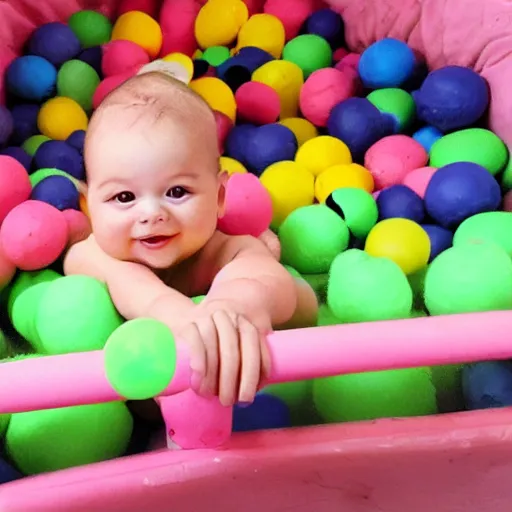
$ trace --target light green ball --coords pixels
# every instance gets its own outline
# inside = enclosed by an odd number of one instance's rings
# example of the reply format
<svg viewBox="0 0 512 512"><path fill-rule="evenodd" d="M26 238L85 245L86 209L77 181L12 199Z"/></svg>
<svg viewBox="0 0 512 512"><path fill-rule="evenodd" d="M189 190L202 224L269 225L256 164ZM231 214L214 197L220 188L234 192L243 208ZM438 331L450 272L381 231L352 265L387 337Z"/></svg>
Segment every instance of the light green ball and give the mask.
<svg viewBox="0 0 512 512"><path fill-rule="evenodd" d="M25 140L21 147L31 156L33 157L42 143L52 140L50 138L44 135L38 134L39 135L34 135Z"/></svg>
<svg viewBox="0 0 512 512"><path fill-rule="evenodd" d="M62 65L58 72L57 79L57 91L59 96L67 97L76 101L86 112L92 110L92 100L94 93L100 82L100 78L96 71L88 64L80 60L69 60Z"/></svg>
<svg viewBox="0 0 512 512"><path fill-rule="evenodd" d="M428 368L414 368L342 375L315 380L313 387L313 399L318 412L325 422L334 423L353 421L370 420L380 418L421 416L437 413L436 394L435 388L431 380L431 375Z"/></svg>
<svg viewBox="0 0 512 512"><path fill-rule="evenodd" d="M295 269L292 267L288 265L283 265L286 270L294 277L299 279L302 278L301 274Z"/></svg>
<svg viewBox="0 0 512 512"><path fill-rule="evenodd" d="M55 168L43 168L36 171L28 177L33 188L41 181L50 176L63 176L71 180L76 187L78 182L75 178L66 172Z"/></svg>
<svg viewBox="0 0 512 512"><path fill-rule="evenodd" d="M110 335L122 324L123 320L113 304L105 284L91 277L83 275L68 275L52 282L42 297L36 316L35 324L38 332L42 350L48 354L61 354L102 349Z"/></svg>
<svg viewBox="0 0 512 512"><path fill-rule="evenodd" d="M7 357L10 351L8 341L5 336L4 332L0 329L0 359L3 358Z"/></svg>
<svg viewBox="0 0 512 512"><path fill-rule="evenodd" d="M325 304L319 305L318 315L317 326L340 325L338 324L344 323L340 319L336 317L330 308Z"/></svg>
<svg viewBox="0 0 512 512"><path fill-rule="evenodd" d="M424 284L426 275L428 270L428 266L424 267L416 272L407 276L410 285L413 293L413 307L420 310L424 309L425 305L424 300Z"/></svg>
<svg viewBox="0 0 512 512"><path fill-rule="evenodd" d="M453 242L453 246L470 243L494 243L498 245L512 257L512 212L498 211L492 211L478 214L470 217L463 221L454 233Z"/></svg>
<svg viewBox="0 0 512 512"><path fill-rule="evenodd" d="M369 101L383 113L390 114L395 120L398 127L398 131L403 132L407 130L415 119L416 107L414 100L411 94L399 88L385 88L372 91L367 97L368 102Z"/></svg>
<svg viewBox="0 0 512 512"><path fill-rule="evenodd" d="M302 277L311 287L314 291L320 303L324 303L326 301L328 280L329 276L328 272L317 274L304 274Z"/></svg>
<svg viewBox="0 0 512 512"><path fill-rule="evenodd" d="M328 42L323 38L315 34L304 34L298 36L291 40L283 47L282 60L292 62L302 69L305 80L310 74L319 69L330 67L332 62L332 50Z"/></svg>
<svg viewBox="0 0 512 512"><path fill-rule="evenodd" d="M502 188L506 191L508 191L512 189L512 160L509 156L509 158L501 176L501 182Z"/></svg>
<svg viewBox="0 0 512 512"><path fill-rule="evenodd" d="M409 318L412 309L413 294L407 278L398 265L391 260L386 258L374 257L358 249L350 249L336 257L331 266L327 294L327 303L334 314L343 323L365 322Z"/></svg>
<svg viewBox="0 0 512 512"><path fill-rule="evenodd" d="M68 24L71 29L79 40L84 49L96 46L100 46L111 40L112 24L108 18L101 13L91 10L83 10L74 13L68 20Z"/></svg>
<svg viewBox="0 0 512 512"><path fill-rule="evenodd" d="M436 388L437 401L440 412L454 412L464 410L464 403L462 387L462 373L463 365L441 365L431 367L432 376L432 380Z"/></svg>
<svg viewBox="0 0 512 512"><path fill-rule="evenodd" d="M206 297L206 295L199 295L201 296L192 297L191 300L197 305L201 303Z"/></svg>
<svg viewBox="0 0 512 512"><path fill-rule="evenodd" d="M222 46L213 46L206 49L203 54L201 58L209 63L212 67L217 67L230 58L231 54L229 48Z"/></svg>
<svg viewBox="0 0 512 512"><path fill-rule="evenodd" d="M435 258L429 267L425 280L425 304L431 315L439 315L512 309L512 261L506 252L496 244L477 244L463 244L448 249Z"/></svg>
<svg viewBox="0 0 512 512"><path fill-rule="evenodd" d="M334 258L347 248L349 240L349 231L345 222L333 211L325 205L316 204L298 208L288 215L279 228L279 236L282 251L281 258L282 262L293 267L302 274L316 274L328 272L330 266Z"/></svg>
<svg viewBox="0 0 512 512"><path fill-rule="evenodd" d="M4 437L11 419L11 414L0 414L0 440Z"/></svg>
<svg viewBox="0 0 512 512"><path fill-rule="evenodd" d="M7 454L21 472L27 475L33 475L107 460L121 456L126 452L133 428L133 419L126 405L122 401L89 405L85 405L20 413L13 414L6 432L5 445Z"/></svg>

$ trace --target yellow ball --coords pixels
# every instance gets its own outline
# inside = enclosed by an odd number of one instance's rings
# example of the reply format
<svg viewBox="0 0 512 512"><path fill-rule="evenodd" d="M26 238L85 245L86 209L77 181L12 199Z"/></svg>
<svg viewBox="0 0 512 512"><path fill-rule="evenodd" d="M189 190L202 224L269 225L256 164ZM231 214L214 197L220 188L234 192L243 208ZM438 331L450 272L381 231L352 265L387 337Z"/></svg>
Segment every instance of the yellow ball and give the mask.
<svg viewBox="0 0 512 512"><path fill-rule="evenodd" d="M282 119L279 123L289 128L296 136L299 148L304 142L310 139L318 136L318 131L316 127L309 121L305 119L297 117L289 117L291 118Z"/></svg>
<svg viewBox="0 0 512 512"><path fill-rule="evenodd" d="M79 104L70 98L58 96L49 100L43 104L38 114L37 122L39 131L44 135L55 140L64 140L68 138L70 134L77 130L86 130L88 126L88 118L85 112Z"/></svg>
<svg viewBox="0 0 512 512"><path fill-rule="evenodd" d="M252 74L252 80L258 82L266 84L275 90L279 95L281 106L280 119L283 119L297 116L299 108L299 99L300 91L304 82L302 69L292 62L280 60L271 60L260 67Z"/></svg>
<svg viewBox="0 0 512 512"><path fill-rule="evenodd" d="M230 157L222 156L220 159L220 167L222 171L226 171L230 175L237 173L248 173L247 169L237 160Z"/></svg>
<svg viewBox="0 0 512 512"><path fill-rule="evenodd" d="M190 88L202 97L209 105L214 110L216 110L225 114L235 123L236 117L236 103L234 95L232 91L226 83L215 77L204 77L194 80L190 84Z"/></svg>
<svg viewBox="0 0 512 512"><path fill-rule="evenodd" d="M280 59L285 43L285 32L284 27L280 19L270 14L255 14L249 18L245 24L240 28L236 48L239 50L244 47L257 47L268 52L277 59Z"/></svg>
<svg viewBox="0 0 512 512"><path fill-rule="evenodd" d="M271 196L273 211L273 215L271 226L273 229L277 229L289 214L301 207L313 204L314 200L314 177L307 169L293 161L282 161L269 165L261 175L260 180Z"/></svg>
<svg viewBox="0 0 512 512"><path fill-rule="evenodd" d="M201 8L196 18L194 28L196 39L200 47L204 49L214 46L229 46L236 38L243 24L248 20L249 14L246 4L241 0L208 0Z"/></svg>
<svg viewBox="0 0 512 512"><path fill-rule="evenodd" d="M159 24L152 17L145 13L140 11L130 11L123 14L119 17L114 25L111 40L128 40L133 42L145 49L151 58L156 58L160 51L162 44L162 31Z"/></svg>
<svg viewBox="0 0 512 512"><path fill-rule="evenodd" d="M183 66L186 70L189 76L188 82L192 79L194 71L194 65L192 59L188 56L182 53L176 52L167 55L161 59L166 62L175 62Z"/></svg>
<svg viewBox="0 0 512 512"><path fill-rule="evenodd" d="M322 135L309 140L302 145L298 150L295 157L295 161L303 165L316 176L330 167L340 164L348 164L352 163L352 157L349 149L345 143L334 137L326 135Z"/></svg>
<svg viewBox="0 0 512 512"><path fill-rule="evenodd" d="M429 237L425 230L418 224L411 220L403 218L391 218L380 221L376 224L368 234L365 245L365 251L369 254L376 257L384 257L392 260L408 275L412 274L422 269L427 266L431 248Z"/></svg>
<svg viewBox="0 0 512 512"><path fill-rule="evenodd" d="M363 189L370 193L374 191L374 180L372 175L367 169L360 165L355 163L349 164L340 164L329 167L320 173L317 177L315 183L315 197L320 203L324 202L333 191L340 188L358 188Z"/></svg>
<svg viewBox="0 0 512 512"><path fill-rule="evenodd" d="M196 60L197 59L201 59L203 55L203 52L199 49L197 49L193 54L192 59Z"/></svg>

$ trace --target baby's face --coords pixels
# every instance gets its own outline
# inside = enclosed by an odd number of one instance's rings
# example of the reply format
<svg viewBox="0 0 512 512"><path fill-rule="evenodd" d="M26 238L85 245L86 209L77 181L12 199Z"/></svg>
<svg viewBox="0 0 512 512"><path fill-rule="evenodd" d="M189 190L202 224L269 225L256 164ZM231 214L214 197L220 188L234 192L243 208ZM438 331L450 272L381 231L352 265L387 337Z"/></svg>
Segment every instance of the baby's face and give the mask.
<svg viewBox="0 0 512 512"><path fill-rule="evenodd" d="M139 262L155 269L169 268L193 255L205 245L215 232L218 218L222 212L224 197L224 178L218 172L218 158L216 134L213 126L179 127L171 121L158 123L133 118L137 113L119 113L115 128L105 123L99 125L88 153L88 187L87 202L95 240L105 252L116 259Z"/></svg>

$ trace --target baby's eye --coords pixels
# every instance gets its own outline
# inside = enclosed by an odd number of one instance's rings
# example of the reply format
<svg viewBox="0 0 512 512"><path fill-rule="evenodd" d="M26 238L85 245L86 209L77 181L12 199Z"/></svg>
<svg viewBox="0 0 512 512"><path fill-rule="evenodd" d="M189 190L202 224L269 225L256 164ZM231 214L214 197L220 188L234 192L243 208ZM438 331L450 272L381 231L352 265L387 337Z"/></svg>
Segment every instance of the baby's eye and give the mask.
<svg viewBox="0 0 512 512"><path fill-rule="evenodd" d="M184 196L188 194L188 192L184 187L178 186L176 186L169 189L166 194L169 197L173 199L180 199L184 197Z"/></svg>
<svg viewBox="0 0 512 512"><path fill-rule="evenodd" d="M115 195L113 199L120 203L127 203L131 202L135 200L135 196L132 192L128 191L124 191L120 193L116 195Z"/></svg>

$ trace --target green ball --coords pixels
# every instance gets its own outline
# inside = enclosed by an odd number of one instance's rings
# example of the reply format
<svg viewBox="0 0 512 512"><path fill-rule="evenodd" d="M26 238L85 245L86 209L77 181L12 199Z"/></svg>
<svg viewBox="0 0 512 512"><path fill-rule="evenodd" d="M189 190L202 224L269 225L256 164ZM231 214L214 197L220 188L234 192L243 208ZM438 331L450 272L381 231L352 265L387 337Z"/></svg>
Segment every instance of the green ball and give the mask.
<svg viewBox="0 0 512 512"><path fill-rule="evenodd" d="M325 205L317 204L298 208L288 215L279 228L279 236L282 251L281 258L284 264L290 265L302 274L315 274L327 272L334 258L347 248L349 240L349 231L347 225L338 215Z"/></svg>
<svg viewBox="0 0 512 512"><path fill-rule="evenodd" d="M203 54L201 58L209 63L212 67L217 67L230 58L231 54L229 48L222 46L213 46L206 49Z"/></svg>
<svg viewBox="0 0 512 512"><path fill-rule="evenodd" d="M424 285L426 274L428 270L428 265L419 270L414 273L408 275L407 277L413 293L413 307L416 309L423 310L425 306L424 299Z"/></svg>
<svg viewBox="0 0 512 512"><path fill-rule="evenodd" d="M288 272L295 278L301 279L302 277L300 273L295 269L292 267L288 265L283 265Z"/></svg>
<svg viewBox="0 0 512 512"><path fill-rule="evenodd" d="M502 188L506 191L511 190L512 188L512 159L510 158L509 158L501 176L501 182Z"/></svg>
<svg viewBox="0 0 512 512"><path fill-rule="evenodd" d="M323 38L315 34L304 34L296 37L288 42L284 47L282 54L282 60L292 62L301 68L303 72L304 80L308 78L310 74L319 69L330 67L332 62L332 50L328 42Z"/></svg>
<svg viewBox="0 0 512 512"><path fill-rule="evenodd" d="M468 218L461 223L455 232L453 239L453 246L470 243L494 243L498 245L512 257L512 212L498 211L492 211L478 214Z"/></svg>
<svg viewBox="0 0 512 512"><path fill-rule="evenodd" d="M431 367L432 380L436 389L437 401L440 412L454 412L464 410L464 403L462 387L462 373L463 365L441 365Z"/></svg>
<svg viewBox="0 0 512 512"><path fill-rule="evenodd" d="M358 188L347 187L334 190L328 197L325 204L343 218L352 234L357 238L364 239L377 222L379 214L377 204L373 196L365 190Z"/></svg>
<svg viewBox="0 0 512 512"><path fill-rule="evenodd" d="M431 380L431 374L429 368L404 369L343 375L314 380L313 389L313 400L318 412L325 422L334 423L353 421L370 420L381 418L421 416L437 413L436 394L435 388Z"/></svg>
<svg viewBox="0 0 512 512"><path fill-rule="evenodd" d="M476 244L462 244L448 249L435 258L430 265L425 278L425 304L431 315L439 315L512 309L512 261L506 252L496 244Z"/></svg>
<svg viewBox="0 0 512 512"><path fill-rule="evenodd" d="M469 128L451 133L444 136L439 139L432 145L430 153L430 166L439 168L449 164L462 161L475 163L484 167L494 176L505 167L508 157L508 150L504 143L499 137L489 130L481 128Z"/></svg>
<svg viewBox="0 0 512 512"><path fill-rule="evenodd" d="M325 273L315 274L304 274L302 277L311 287L314 291L320 303L324 303L326 301L327 291L327 287L329 274L326 271Z"/></svg>
<svg viewBox="0 0 512 512"><path fill-rule="evenodd" d="M414 309L411 311L410 318L417 318L426 317L428 316L426 312L424 310L418 309Z"/></svg>
<svg viewBox="0 0 512 512"><path fill-rule="evenodd" d="M95 46L100 46L110 41L112 30L112 24L108 18L101 13L91 10L83 10L74 13L68 20L68 24L71 29L79 40L83 49Z"/></svg>
<svg viewBox="0 0 512 512"><path fill-rule="evenodd" d="M126 452L133 428L133 419L126 405L122 402L104 403L18 413L12 415L5 438L5 446L7 454L19 470L26 475L33 475L108 460L121 456Z"/></svg>
<svg viewBox="0 0 512 512"><path fill-rule="evenodd" d="M143 400L157 396L168 386L174 374L176 366L176 349L173 335L166 325L156 320L148 318L140 318L128 321L115 330L109 338L104 348L106 375L113 388L123 397L129 400Z"/></svg>
<svg viewBox="0 0 512 512"><path fill-rule="evenodd" d="M416 106L412 95L402 89L396 88L386 88L373 91L366 98L383 113L390 114L396 122L399 132L404 132L410 127L415 118Z"/></svg>
<svg viewBox="0 0 512 512"><path fill-rule="evenodd" d="M47 354L60 354L103 349L108 337L124 322L111 300L106 284L86 275L70 275L51 282L43 296L36 314L35 324L38 332L42 350Z"/></svg>
<svg viewBox="0 0 512 512"><path fill-rule="evenodd" d="M201 296L192 297L191 300L192 300L194 304L200 304L206 297L206 295L199 295Z"/></svg>
<svg viewBox="0 0 512 512"><path fill-rule="evenodd" d="M28 177L33 188L41 181L46 178L50 176L63 176L71 180L75 185L78 189L77 180L75 178L66 172L55 168L43 168L36 171Z"/></svg>
<svg viewBox="0 0 512 512"><path fill-rule="evenodd" d="M1 329L0 330L0 359L7 357L10 351L10 349L8 341L5 335Z"/></svg>
<svg viewBox="0 0 512 512"><path fill-rule="evenodd" d="M407 278L398 265L391 260L386 258L374 257L358 249L350 249L336 257L331 267L327 292L327 303L334 314L344 323L363 322L409 318L412 309L413 294Z"/></svg>
<svg viewBox="0 0 512 512"><path fill-rule="evenodd" d="M11 416L11 414L1 414L0 417L0 438L4 437L10 422Z"/></svg>
<svg viewBox="0 0 512 512"><path fill-rule="evenodd" d="M44 135L38 134L39 135L34 135L25 140L21 147L31 156L33 157L37 151L40 145L44 144L43 143L51 140L50 138Z"/></svg>
<svg viewBox="0 0 512 512"><path fill-rule="evenodd" d="M339 325L339 324L343 323L332 311L327 304L322 304L319 306L318 315L317 326Z"/></svg>
<svg viewBox="0 0 512 512"><path fill-rule="evenodd" d="M86 111L92 110L92 100L94 93L100 82L100 78L96 71L88 64L79 60L71 60L64 63L59 70L57 78L57 91L59 96L69 97L77 102Z"/></svg>

